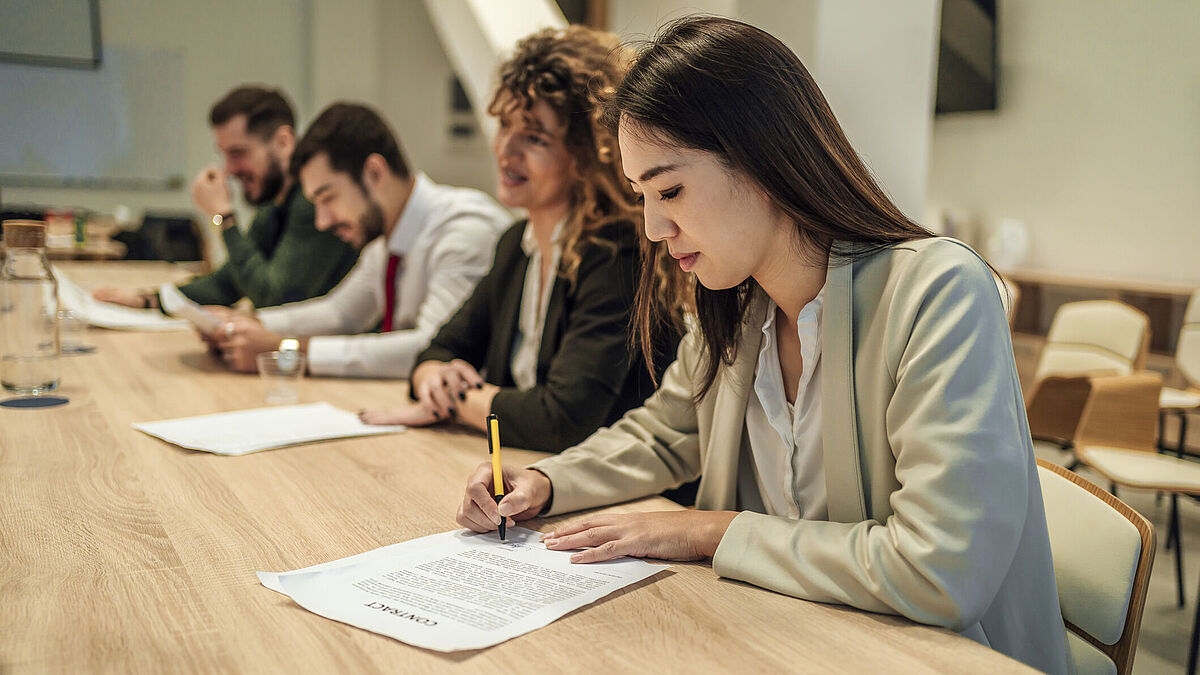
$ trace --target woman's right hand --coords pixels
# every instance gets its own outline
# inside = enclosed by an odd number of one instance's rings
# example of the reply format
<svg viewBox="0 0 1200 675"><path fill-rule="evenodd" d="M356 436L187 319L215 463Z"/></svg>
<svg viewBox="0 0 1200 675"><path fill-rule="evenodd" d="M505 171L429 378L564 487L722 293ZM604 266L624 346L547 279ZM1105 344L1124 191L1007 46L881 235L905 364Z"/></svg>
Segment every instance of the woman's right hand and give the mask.
<svg viewBox="0 0 1200 675"><path fill-rule="evenodd" d="M551 480L545 475L537 470L504 468L503 473L506 494L498 505L494 499L492 463L486 462L479 465L469 479L463 500L458 509L456 520L459 525L481 533L497 529L503 514L511 522L530 519L538 515L550 501L552 494Z"/></svg>
<svg viewBox="0 0 1200 675"><path fill-rule="evenodd" d="M457 414L457 403L465 399L465 392L470 388L481 388L484 382L482 377L470 363L459 358L449 362L437 361L424 361L414 370L410 384L418 403L424 407L438 420L449 420Z"/></svg>

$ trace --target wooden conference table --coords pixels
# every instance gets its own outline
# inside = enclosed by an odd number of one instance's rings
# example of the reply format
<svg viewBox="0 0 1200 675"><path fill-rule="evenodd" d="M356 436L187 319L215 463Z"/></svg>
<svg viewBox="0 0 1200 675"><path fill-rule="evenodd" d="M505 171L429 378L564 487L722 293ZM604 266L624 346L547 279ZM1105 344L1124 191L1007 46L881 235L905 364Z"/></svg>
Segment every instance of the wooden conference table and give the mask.
<svg viewBox="0 0 1200 675"><path fill-rule="evenodd" d="M232 457L183 450L133 430L130 423L262 406L263 396L257 377L227 373L191 333L128 333L91 329L86 340L98 347L93 354L63 357L61 393L71 399L69 405L45 409L0 409L0 672L393 672L397 671L528 672L588 671L727 672L834 671L940 672L1023 671L1022 665L958 635L896 618L799 600L717 577L707 563L684 563L526 635L485 650L441 655L316 616L258 583L254 571L295 569L456 527L453 517L467 475L488 453L483 435L455 429L414 429L401 434L327 442ZM396 402L405 391L399 382L308 378L301 386L302 402L324 401L351 410ZM166 264L71 263L70 274L78 282L141 283L177 278L180 273ZM617 506L619 511L679 509L659 497ZM539 453L505 449L505 462L527 463ZM555 520L544 518L527 525L543 530Z"/></svg>

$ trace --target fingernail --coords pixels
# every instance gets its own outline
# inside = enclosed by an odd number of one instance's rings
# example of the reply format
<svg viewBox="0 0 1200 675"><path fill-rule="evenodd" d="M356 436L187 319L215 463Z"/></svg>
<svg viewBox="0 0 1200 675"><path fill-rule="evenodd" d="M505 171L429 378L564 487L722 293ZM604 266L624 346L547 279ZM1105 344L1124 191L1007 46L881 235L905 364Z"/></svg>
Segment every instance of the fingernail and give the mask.
<svg viewBox="0 0 1200 675"><path fill-rule="evenodd" d="M503 516L507 516L511 515L511 507L507 504L500 504L498 507L498 512Z"/></svg>
<svg viewBox="0 0 1200 675"><path fill-rule="evenodd" d="M575 562L579 562L582 558L582 554L574 554L570 556L570 562L575 563Z"/></svg>
<svg viewBox="0 0 1200 675"><path fill-rule="evenodd" d="M476 389L482 389L483 385L483 384L481 381L480 383L476 383L475 386Z"/></svg>
<svg viewBox="0 0 1200 675"><path fill-rule="evenodd" d="M451 406L448 410L449 414L451 415L455 415L456 413L456 408L452 407Z"/></svg>
<svg viewBox="0 0 1200 675"><path fill-rule="evenodd" d="M491 519L494 523L494 524L498 525L500 524L502 519L499 515Z"/></svg>
<svg viewBox="0 0 1200 675"><path fill-rule="evenodd" d="M547 538L549 539L544 539L542 543L548 547L556 546L559 540L552 538Z"/></svg>
<svg viewBox="0 0 1200 675"><path fill-rule="evenodd" d="M433 414L436 420L441 418L441 416L439 412L435 410L434 412L433 410Z"/></svg>
<svg viewBox="0 0 1200 675"><path fill-rule="evenodd" d="M461 391L458 393L458 397L460 401L465 401L466 396L465 391Z"/></svg>
<svg viewBox="0 0 1200 675"><path fill-rule="evenodd" d="M541 535L541 538L543 541L557 538L556 532L546 533Z"/></svg>

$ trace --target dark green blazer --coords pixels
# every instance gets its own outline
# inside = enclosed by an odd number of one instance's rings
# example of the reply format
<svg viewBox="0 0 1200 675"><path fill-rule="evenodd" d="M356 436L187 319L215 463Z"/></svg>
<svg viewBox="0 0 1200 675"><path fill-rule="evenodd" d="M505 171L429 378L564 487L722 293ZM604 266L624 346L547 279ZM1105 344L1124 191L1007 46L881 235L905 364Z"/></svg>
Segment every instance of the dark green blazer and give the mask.
<svg viewBox="0 0 1200 675"><path fill-rule="evenodd" d="M582 440L598 428L618 420L625 411L640 405L655 389L640 351L629 347L629 326L639 267L635 228L627 223L610 225L599 232L600 238L612 245L590 244L584 251L575 284L556 276L549 301L537 363L535 387L519 392L512 378L510 366L528 260L520 244L527 221L519 221L502 235L497 246L493 266L461 308L438 332L430 344L416 359L418 366L422 361L463 359L481 371L486 381L503 389L494 397L491 410L500 418L503 445L556 453ZM675 354L680 335L673 334L663 339L653 358L659 379Z"/></svg>
<svg viewBox="0 0 1200 675"><path fill-rule="evenodd" d="M246 296L257 309L322 296L334 287L356 263L359 252L332 234L318 231L314 224L314 207L303 195L298 184L294 184L282 205L269 204L258 209L245 235L238 227L230 227L222 233L229 255L226 264L208 275L200 276L179 287L183 294L199 304L229 306Z"/></svg>

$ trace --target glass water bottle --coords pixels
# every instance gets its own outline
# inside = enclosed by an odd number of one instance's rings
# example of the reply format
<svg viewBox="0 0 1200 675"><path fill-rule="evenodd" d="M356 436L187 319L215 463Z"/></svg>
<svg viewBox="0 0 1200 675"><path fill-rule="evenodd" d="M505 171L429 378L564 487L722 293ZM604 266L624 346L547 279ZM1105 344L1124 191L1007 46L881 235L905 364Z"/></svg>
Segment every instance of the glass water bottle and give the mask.
<svg viewBox="0 0 1200 675"><path fill-rule="evenodd" d="M0 275L0 383L8 391L24 395L34 395L54 390L59 384L59 332L57 318L57 283L45 255L45 224L39 221L10 220L3 223L3 237L6 251Z"/></svg>

